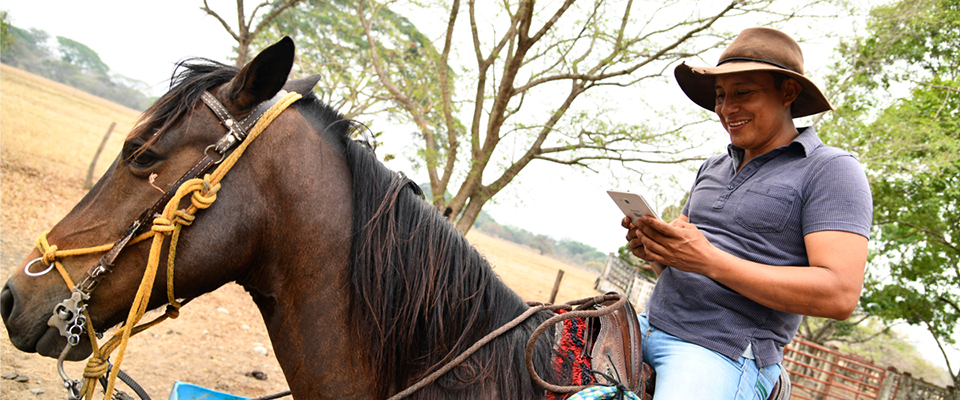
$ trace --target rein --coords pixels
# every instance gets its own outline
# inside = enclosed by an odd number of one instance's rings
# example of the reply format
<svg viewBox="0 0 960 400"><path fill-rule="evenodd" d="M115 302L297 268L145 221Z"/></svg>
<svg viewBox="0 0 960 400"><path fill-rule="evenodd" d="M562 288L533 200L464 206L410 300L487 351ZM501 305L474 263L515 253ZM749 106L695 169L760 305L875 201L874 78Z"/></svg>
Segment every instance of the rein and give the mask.
<svg viewBox="0 0 960 400"><path fill-rule="evenodd" d="M130 337L159 323L168 318L176 318L183 304L177 302L173 291L174 263L178 239L182 227L192 224L196 212L213 204L221 181L247 148L281 112L300 98L300 94L281 91L273 98L257 106L249 116L239 121L229 113L217 99L208 92L202 93L201 100L215 113L229 132L205 149L203 158L186 173L150 208L145 211L125 231L116 243L81 249L61 250L47 242L45 231L37 240L37 247L43 256L27 264L23 271L30 277L41 276L55 267L72 291L71 296L55 307L47 324L59 329L68 342L58 360L58 369L70 399L92 398L96 381L107 373L109 355L119 348L116 361L110 370L104 399L112 396L124 352ZM99 283L113 267L117 256L126 246L153 238L145 272L125 322L102 347L98 347L97 336L85 303ZM165 313L151 322L136 327L146 310L158 267L165 236L171 236L167 264L167 288L168 306ZM88 334L94 353L88 361L83 374L83 382L68 379L61 365L70 349L78 344L84 331ZM75 285L59 260L67 257L106 252L95 267L87 271L82 280ZM38 273L29 272L30 266L40 261L48 268ZM178 209L181 199L191 195L191 205L185 209ZM151 231L137 235L151 222ZM211 174L205 174L214 164L218 166ZM216 153L217 160L210 156L210 152ZM235 146L234 152L226 155Z"/></svg>
<svg viewBox="0 0 960 400"><path fill-rule="evenodd" d="M610 314L628 300L626 296L615 293L610 293L604 295L572 301L559 305L535 302L528 302L529 309L506 324L488 334L458 356L436 371L404 390L392 396L387 400L397 400L405 398L433 382L441 376L460 364L486 344L507 332L540 311L547 310L555 312L564 309L566 313L556 315L541 323L528 340L525 351L525 360L528 373L533 381L542 388L555 393L574 393L586 389L591 386L562 386L550 384L542 379L536 371L532 359L535 344L540 335L553 325L568 319L598 317ZM595 306L609 300L617 300L613 305L601 308L595 308Z"/></svg>

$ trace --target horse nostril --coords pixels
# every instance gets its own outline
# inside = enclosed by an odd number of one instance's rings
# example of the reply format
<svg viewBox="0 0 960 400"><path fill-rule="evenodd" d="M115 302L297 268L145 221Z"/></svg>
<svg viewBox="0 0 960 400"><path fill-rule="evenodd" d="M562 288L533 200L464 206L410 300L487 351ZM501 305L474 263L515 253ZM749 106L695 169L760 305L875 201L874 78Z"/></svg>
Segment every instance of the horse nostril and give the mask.
<svg viewBox="0 0 960 400"><path fill-rule="evenodd" d="M2 319L5 323L7 321L13 310L15 305L15 295L7 283L0 292L0 316L2 316Z"/></svg>

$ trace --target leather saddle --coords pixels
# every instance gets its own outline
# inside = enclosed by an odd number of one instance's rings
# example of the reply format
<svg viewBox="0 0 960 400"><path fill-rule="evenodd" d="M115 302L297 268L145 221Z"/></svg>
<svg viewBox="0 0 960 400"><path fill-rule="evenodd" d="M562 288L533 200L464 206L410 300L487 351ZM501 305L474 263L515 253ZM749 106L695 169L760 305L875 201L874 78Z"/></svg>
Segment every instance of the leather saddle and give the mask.
<svg viewBox="0 0 960 400"><path fill-rule="evenodd" d="M655 373L651 367L642 360L642 334L636 312L629 301L609 314L586 320L585 349L591 356L593 370L602 373L597 375L598 383L609 385L621 384L644 400L652 399L655 387ZM791 385L787 369L782 369L779 377L767 400L786 400L790 398ZM599 306L608 307L614 304L617 300L610 300L599 304Z"/></svg>
<svg viewBox="0 0 960 400"><path fill-rule="evenodd" d="M628 300L617 309L606 315L586 319L585 349L591 356L593 370L601 373L596 376L598 383L609 385L621 384L634 393L646 393L647 379L653 376L652 369L642 360L642 334L636 312ZM609 300L597 305L603 307L612 306L617 300Z"/></svg>

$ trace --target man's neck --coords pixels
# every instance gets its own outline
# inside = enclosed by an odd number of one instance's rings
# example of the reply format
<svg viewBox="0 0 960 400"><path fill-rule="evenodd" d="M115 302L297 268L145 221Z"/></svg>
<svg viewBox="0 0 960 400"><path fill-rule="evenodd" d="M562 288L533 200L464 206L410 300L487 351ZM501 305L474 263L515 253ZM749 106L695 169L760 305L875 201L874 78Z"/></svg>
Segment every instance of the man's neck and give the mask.
<svg viewBox="0 0 960 400"><path fill-rule="evenodd" d="M783 127L770 143L759 149L744 149L743 157L736 171L738 171L751 160L777 148L788 145L799 135L799 132L795 126L791 118Z"/></svg>

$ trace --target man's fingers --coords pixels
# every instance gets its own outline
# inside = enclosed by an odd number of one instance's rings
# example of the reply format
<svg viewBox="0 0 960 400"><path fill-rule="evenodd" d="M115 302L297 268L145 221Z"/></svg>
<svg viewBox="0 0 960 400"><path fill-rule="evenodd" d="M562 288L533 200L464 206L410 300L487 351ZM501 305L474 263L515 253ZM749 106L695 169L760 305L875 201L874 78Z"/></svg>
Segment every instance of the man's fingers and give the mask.
<svg viewBox="0 0 960 400"><path fill-rule="evenodd" d="M678 231L679 227L668 224L660 220L650 217L644 217L643 224L643 234L657 240L661 238L676 238L680 237Z"/></svg>

